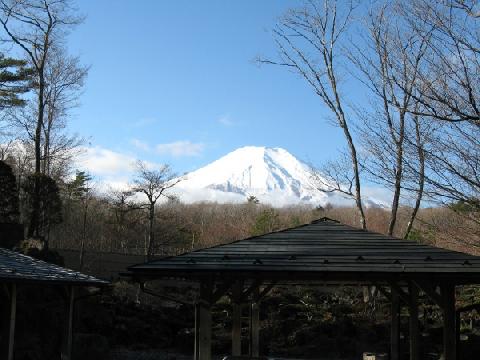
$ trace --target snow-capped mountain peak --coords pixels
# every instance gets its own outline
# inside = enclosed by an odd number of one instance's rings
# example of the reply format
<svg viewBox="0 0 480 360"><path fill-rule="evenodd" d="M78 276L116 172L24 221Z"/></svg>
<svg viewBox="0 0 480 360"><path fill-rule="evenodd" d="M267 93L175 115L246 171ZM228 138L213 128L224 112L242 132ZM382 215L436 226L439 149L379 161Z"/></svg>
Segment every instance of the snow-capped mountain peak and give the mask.
<svg viewBox="0 0 480 360"><path fill-rule="evenodd" d="M275 148L251 146L247 146L235 150L230 153L200 169L187 174L186 179L177 185L186 201L203 200L225 202L245 202L248 196L255 196L263 203L269 203L276 206L304 203L318 205L327 203L329 196L317 190L311 178L311 172L309 166L300 161L283 148Z"/></svg>
<svg viewBox="0 0 480 360"><path fill-rule="evenodd" d="M259 146L245 146L235 150L215 161L197 170L187 174L181 182L173 189L183 202L189 203L201 201L212 201L222 203L245 203L249 196L254 196L262 203L280 207L290 205L297 205L324 206L328 204L354 206L353 199L347 199L336 193L319 191L319 187L327 183L324 179L319 183L317 174L313 177L311 167L299 160L285 149ZM388 203L376 196L372 197L367 194L363 199L365 206L370 207L388 208ZM364 186L363 190L375 194Z"/></svg>

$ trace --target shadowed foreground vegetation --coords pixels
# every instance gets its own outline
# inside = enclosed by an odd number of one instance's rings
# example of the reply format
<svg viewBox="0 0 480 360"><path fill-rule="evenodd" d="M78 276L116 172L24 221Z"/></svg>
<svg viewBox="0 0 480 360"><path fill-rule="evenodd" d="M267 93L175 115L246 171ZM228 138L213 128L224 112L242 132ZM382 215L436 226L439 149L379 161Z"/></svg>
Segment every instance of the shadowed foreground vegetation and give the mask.
<svg viewBox="0 0 480 360"><path fill-rule="evenodd" d="M293 287L276 287L261 304L261 328L260 335L261 353L275 357L290 358L333 359L359 359L364 351L389 352L389 301L378 293L366 299L363 288L353 287L321 288ZM105 359L108 355L112 359L173 359L192 356L194 337L193 306L171 303L142 293L139 297L136 287L124 282L116 282L111 291L100 296L96 299L86 299L79 301L76 323L76 350L78 358ZM438 359L442 346L442 334L440 309L423 297L420 314L421 348L422 359ZM231 305L228 298L222 298L213 308L213 352L218 356L229 354L231 350ZM475 359L474 354L480 350L480 317L475 313L468 313L462 320L461 326L462 336L461 347L462 359ZM479 288L468 288L458 298L458 305L462 306L480 300ZM405 307L402 313L402 353L408 359L408 313ZM248 352L248 325L246 321L242 330L244 352ZM95 348L86 348L88 344L96 344ZM244 314L247 318L247 308Z"/></svg>

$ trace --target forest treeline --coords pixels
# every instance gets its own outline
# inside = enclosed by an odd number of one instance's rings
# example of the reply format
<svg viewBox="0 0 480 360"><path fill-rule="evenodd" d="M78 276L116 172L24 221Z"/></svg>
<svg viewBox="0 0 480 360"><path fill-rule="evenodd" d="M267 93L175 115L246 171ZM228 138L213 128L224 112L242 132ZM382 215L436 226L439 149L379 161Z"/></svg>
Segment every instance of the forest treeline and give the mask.
<svg viewBox="0 0 480 360"><path fill-rule="evenodd" d="M294 207L278 209L246 199L245 204L183 204L168 191L182 179L175 176L174 168L166 165L156 169L139 160L136 165L136 174L127 190L96 192L93 183L102 181L78 167L77 155L84 149L82 136L69 132L68 122L79 102L89 68L68 51L68 36L84 20L72 0L1 0L0 5L0 38L4 44L0 58L0 224L24 224L24 237L42 242L44 247L72 248L152 255L185 251L302 224L323 216L375 231L476 253L479 245L480 226L480 63L479 9L475 1L445 0L441 1L425 0L362 2L337 2L333 0L305 1L287 11L270 31L278 52L273 56L258 56L258 64L284 67L302 78L316 95L344 136L346 148L338 157L311 172L319 191L339 193L352 200L353 208L326 206L322 208ZM372 183L391 190L390 208L386 209L367 208L362 188ZM352 98L349 85L361 89L366 98Z"/></svg>
<svg viewBox="0 0 480 360"><path fill-rule="evenodd" d="M154 230L156 235L151 254L160 255L172 255L201 248L208 247L287 228L302 225L325 216L353 226L358 226L358 213L354 207L334 207L329 205L324 207L297 206L278 208L247 201L243 204L228 204L208 203L184 204L175 199L158 205ZM120 202L112 201L111 197L92 197L87 216L86 234L83 235L84 227L82 220L85 208L80 202L66 201L63 221L51 231L49 244L53 247L61 249L74 249L81 250L82 236L86 239L85 249L95 251L145 255L148 249L148 217L144 209L130 208ZM422 208L409 239L432 245L479 254L480 234L478 226L474 221L466 220L465 214L459 214L457 210L445 207ZM388 232L389 211L379 208L368 208L365 213L370 225L369 229L384 234ZM408 224L411 208L399 208L398 230L400 234Z"/></svg>

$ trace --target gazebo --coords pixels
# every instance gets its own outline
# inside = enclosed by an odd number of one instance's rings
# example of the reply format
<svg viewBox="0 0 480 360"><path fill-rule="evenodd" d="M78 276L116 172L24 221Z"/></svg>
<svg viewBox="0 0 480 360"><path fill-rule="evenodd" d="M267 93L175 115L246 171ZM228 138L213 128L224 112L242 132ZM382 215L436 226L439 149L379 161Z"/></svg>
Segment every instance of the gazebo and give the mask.
<svg viewBox="0 0 480 360"><path fill-rule="evenodd" d="M391 300L390 360L398 360L400 355L400 310L402 303L409 308L409 351L411 360L419 360L419 290L424 293L441 308L443 319L443 351L445 360L457 359L458 324L455 294L456 285L480 284L480 257L443 249L351 227L325 217L309 224L183 254L128 267L128 274L144 287L145 282L156 280L174 280L177 286L187 283L198 284L198 296L195 302L195 343L194 354L196 360L208 360L212 359L211 348L212 321L211 306L223 295L229 295L233 303L232 318L232 356L241 356L241 305L250 302L250 357L259 357L259 303L272 287L281 284L321 284L333 286L343 284L369 286L375 286Z"/></svg>
<svg viewBox="0 0 480 360"><path fill-rule="evenodd" d="M13 360L15 356L14 352L16 319L17 309L17 292L18 288L26 285L37 285L63 287L67 296L66 323L63 349L62 350L62 360L71 360L72 356L73 321L75 294L75 290L80 287L103 287L110 283L103 280L36 259L11 250L0 248L0 281L3 285L9 298L10 308L10 313L8 339L8 351L7 360Z"/></svg>

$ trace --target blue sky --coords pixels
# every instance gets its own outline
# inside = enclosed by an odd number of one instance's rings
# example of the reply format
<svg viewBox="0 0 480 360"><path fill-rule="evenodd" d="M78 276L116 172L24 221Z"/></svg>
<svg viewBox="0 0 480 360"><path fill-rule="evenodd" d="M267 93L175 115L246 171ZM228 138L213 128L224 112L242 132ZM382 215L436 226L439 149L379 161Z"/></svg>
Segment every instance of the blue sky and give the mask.
<svg viewBox="0 0 480 360"><path fill-rule="evenodd" d="M299 3L295 1L185 1L81 0L77 5L88 18L69 36L69 49L91 68L79 108L70 124L70 129L88 138L91 147L126 155L126 159L138 158L156 163L169 163L178 174L196 169L239 147L247 145L259 145L283 147L298 157L316 164L335 156L336 151L345 144L340 130L329 124L327 120L329 114L311 89L296 75L284 69L271 66L258 67L252 60L258 55L276 55L270 31L279 16L289 7Z"/></svg>

